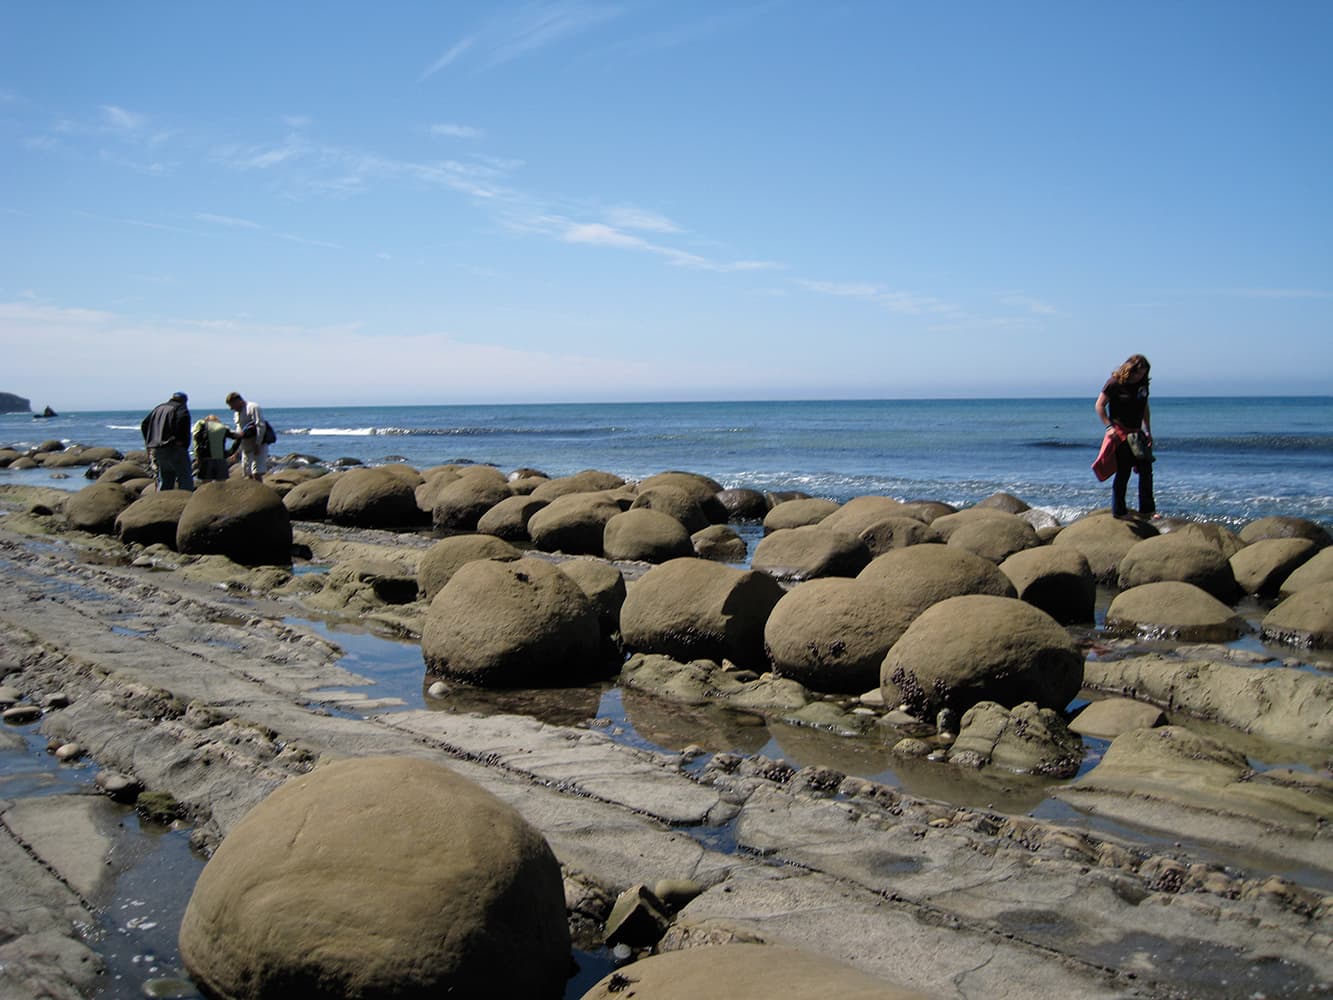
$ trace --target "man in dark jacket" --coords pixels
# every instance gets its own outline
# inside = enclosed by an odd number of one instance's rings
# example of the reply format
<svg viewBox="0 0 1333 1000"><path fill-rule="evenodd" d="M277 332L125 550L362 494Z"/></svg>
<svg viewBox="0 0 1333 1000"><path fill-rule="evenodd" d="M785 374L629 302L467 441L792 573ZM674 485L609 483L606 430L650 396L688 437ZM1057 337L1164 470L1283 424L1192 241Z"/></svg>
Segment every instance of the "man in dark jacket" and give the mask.
<svg viewBox="0 0 1333 1000"><path fill-rule="evenodd" d="M141 430L150 458L156 470L157 491L162 491L176 488L193 491L193 481L189 451L191 436L191 420L187 405L188 396L183 392L175 392L170 399L154 408L142 421Z"/></svg>

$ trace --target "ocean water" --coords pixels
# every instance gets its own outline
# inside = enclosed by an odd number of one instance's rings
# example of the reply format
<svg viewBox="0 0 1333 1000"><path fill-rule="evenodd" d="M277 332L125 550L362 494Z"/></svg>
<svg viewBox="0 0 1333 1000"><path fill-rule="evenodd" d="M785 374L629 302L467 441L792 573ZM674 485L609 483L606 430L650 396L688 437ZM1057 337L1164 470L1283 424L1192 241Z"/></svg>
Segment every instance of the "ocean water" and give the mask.
<svg viewBox="0 0 1333 1000"><path fill-rule="evenodd" d="M842 501L861 494L941 500L961 507L1005 490L1065 521L1109 503L1109 484L1098 483L1089 469L1103 435L1090 398L1071 399L889 400L285 408L266 405L266 414L280 435L273 457L297 453L327 462L346 456L371 464L403 459L420 468L453 461L488 462L506 470L529 466L554 476L597 467L632 480L673 468L703 473L730 487L801 491ZM1162 513L1236 525L1275 513L1333 523L1333 397L1153 398L1157 502ZM130 450L143 447L138 428L144 411L86 412L37 421L26 415L0 415L0 444L27 445L51 438ZM17 475L37 483L50 475L40 472Z"/></svg>

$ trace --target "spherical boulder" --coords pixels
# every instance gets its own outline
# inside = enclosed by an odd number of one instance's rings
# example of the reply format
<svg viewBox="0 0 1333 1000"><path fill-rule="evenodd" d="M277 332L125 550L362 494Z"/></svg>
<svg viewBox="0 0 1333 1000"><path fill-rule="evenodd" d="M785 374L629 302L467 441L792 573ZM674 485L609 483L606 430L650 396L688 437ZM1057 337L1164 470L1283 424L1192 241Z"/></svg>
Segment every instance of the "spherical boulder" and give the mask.
<svg viewBox="0 0 1333 1000"><path fill-rule="evenodd" d="M923 612L888 652L880 668L881 691L886 705L904 704L914 716L933 719L939 710L947 707L961 713L984 700L1011 707L1027 700L1060 713L1077 694L1082 684L1083 660L1065 628L1044 612L1015 598L982 595L968 595L946 599Z"/></svg>
<svg viewBox="0 0 1333 1000"><path fill-rule="evenodd" d="M1289 575L1279 587L1279 596L1284 597L1321 583L1333 582L1333 547L1321 550Z"/></svg>
<svg viewBox="0 0 1333 1000"><path fill-rule="evenodd" d="M181 553L203 555L209 554L224 555L236 562L248 565L286 565L291 563L292 530L289 513L275 492L259 483L243 476L224 481L203 483L193 492L178 522L175 548Z"/></svg>
<svg viewBox="0 0 1333 1000"><path fill-rule="evenodd" d="M532 497L526 494L518 494L502 499L483 514L477 522L477 532L512 541L525 541L529 540L528 522L535 513L548 505L549 501Z"/></svg>
<svg viewBox="0 0 1333 1000"><path fill-rule="evenodd" d="M868 547L856 536L815 524L778 530L766 535L757 545L751 561L754 569L763 571L778 579L801 580L832 576L852 577L865 568L871 559Z"/></svg>
<svg viewBox="0 0 1333 1000"><path fill-rule="evenodd" d="M74 493L65 501L64 512L69 526L75 529L98 534L111 534L115 532L115 522L120 513L135 500L135 493L121 484L109 482L97 482Z"/></svg>
<svg viewBox="0 0 1333 1000"><path fill-rule="evenodd" d="M924 995L897 986L820 955L775 946L735 943L691 948L654 955L608 975L586 992L580 1000L619 1000L630 995L636 1000L699 1000L724 996L729 1000L822 1000L833 997L843 1000L925 1000ZM626 992L627 979L633 986Z"/></svg>
<svg viewBox="0 0 1333 1000"><path fill-rule="evenodd" d="M615 474L598 470L584 470L571 475L549 480L537 486L530 495L540 499L551 501L568 494L598 492L617 489L625 485L624 480Z"/></svg>
<svg viewBox="0 0 1333 1000"><path fill-rule="evenodd" d="M197 985L208 995L238 1000L293 998L393 997L408 1000L442 996L560 997L568 971L570 944L560 868L544 838L509 805L438 763L412 758L371 757L334 762L290 780L253 809L233 828L200 874L182 921L179 938L181 958Z"/></svg>
<svg viewBox="0 0 1333 1000"><path fill-rule="evenodd" d="M444 488L460 479L459 474L448 467L439 467L432 469L428 469L423 475L423 482L414 487L414 496L419 510L428 515L432 514L438 495Z"/></svg>
<svg viewBox="0 0 1333 1000"><path fill-rule="evenodd" d="M725 521L725 517L718 519L709 517L705 512L696 495L671 485L660 485L647 488L641 486L630 509L651 509L668 515L684 525L688 533L700 531L712 523Z"/></svg>
<svg viewBox="0 0 1333 1000"><path fill-rule="evenodd" d="M329 500L332 490L344 473L332 473L297 484L282 497L282 501L292 518L296 520L320 522L326 520Z"/></svg>
<svg viewBox="0 0 1333 1000"><path fill-rule="evenodd" d="M138 463L126 461L113 463L103 470L97 478L98 482L110 482L123 484L134 479L148 478L148 472Z"/></svg>
<svg viewBox="0 0 1333 1000"><path fill-rule="evenodd" d="M1261 626L1261 633L1265 638L1289 644L1323 649L1333 647L1333 582L1326 582L1305 588L1286 598L1266 615Z"/></svg>
<svg viewBox="0 0 1333 1000"><path fill-rule="evenodd" d="M834 501L822 498L804 498L783 501L774 505L763 518L763 525L766 533L772 532L786 528L793 528L816 524L838 509L840 505Z"/></svg>
<svg viewBox="0 0 1333 1000"><path fill-rule="evenodd" d="M528 522L528 532L534 545L542 551L572 554L601 555L606 524L622 511L618 502L603 492L592 493L579 492L555 496L545 507L533 514ZM533 498L545 499L534 493Z"/></svg>
<svg viewBox="0 0 1333 1000"><path fill-rule="evenodd" d="M1123 557L1118 568L1118 585L1123 590L1149 583L1172 581L1191 583L1225 602L1233 601L1240 593L1229 561L1218 548L1173 533L1148 538L1134 544Z"/></svg>
<svg viewBox="0 0 1333 1000"><path fill-rule="evenodd" d="M1236 583L1245 594L1275 595L1283 583L1295 570L1314 556L1319 550L1315 543L1305 538L1273 538L1254 542L1232 555L1229 560Z"/></svg>
<svg viewBox="0 0 1333 1000"><path fill-rule="evenodd" d="M437 493L431 520L437 529L455 531L475 531L480 518L494 506L513 495L509 486L502 476L498 479L483 475L460 475L458 480L445 486Z"/></svg>
<svg viewBox="0 0 1333 1000"><path fill-rule="evenodd" d="M576 582L550 562L530 558L507 562L476 560L463 565L433 599L427 611L421 641L422 652L428 671L485 687L506 687L553 685L575 682L593 673L600 665L601 634L597 610Z"/></svg>
<svg viewBox="0 0 1333 1000"><path fill-rule="evenodd" d="M888 590L897 604L913 618L926 608L947 598L969 594L985 594L1011 597L1015 595L1014 587L994 563L964 549L938 544L923 544L892 550L872 560L856 578Z"/></svg>
<svg viewBox="0 0 1333 1000"><path fill-rule="evenodd" d="M619 630L620 613L627 591L623 575L619 569L605 561L589 558L575 558L560 563L559 568L578 585L597 610L600 625L604 636Z"/></svg>
<svg viewBox="0 0 1333 1000"><path fill-rule="evenodd" d="M767 574L733 568L698 558L680 558L654 567L630 586L621 612L621 635L630 650L664 654L685 663L695 659L730 660L738 665L766 671L763 633L767 618L784 592L778 583Z"/></svg>
<svg viewBox="0 0 1333 1000"><path fill-rule="evenodd" d="M492 536L479 534L463 534L444 538L432 545L421 557L417 571L417 583L420 594L428 602L432 600L462 566L479 559L493 559L501 561L512 561L521 558L521 552L504 540Z"/></svg>
<svg viewBox="0 0 1333 1000"><path fill-rule="evenodd" d="M829 578L800 583L780 599L769 616L764 631L765 648L775 672L817 691L859 694L879 685L879 669L885 655L904 630L895 621L887 594L880 588L850 579Z"/></svg>
<svg viewBox="0 0 1333 1000"><path fill-rule="evenodd" d="M732 488L718 491L716 497L727 512L729 520L762 520L769 510L768 500L763 493L752 489L742 488Z"/></svg>
<svg viewBox="0 0 1333 1000"><path fill-rule="evenodd" d="M191 496L191 492L183 490L171 490L142 495L123 510L115 519L115 532L122 542L144 545L161 544L174 548L179 520Z"/></svg>
<svg viewBox="0 0 1333 1000"><path fill-rule="evenodd" d="M1244 548L1247 544L1234 532L1223 525L1211 523L1167 519L1157 523L1159 530L1162 534L1170 534L1182 539L1188 539L1215 547L1228 559Z"/></svg>
<svg viewBox="0 0 1333 1000"><path fill-rule="evenodd" d="M694 556L694 552L689 533L685 526L673 516L656 509L641 507L619 513L610 518L605 525L602 547L606 559L662 563L674 558ZM658 488L664 491L670 487Z"/></svg>
<svg viewBox="0 0 1333 1000"><path fill-rule="evenodd" d="M891 516L868 525L859 532L858 537L865 543L873 558L882 555L892 549L934 541L934 536L927 524L914 517L906 516Z"/></svg>
<svg viewBox="0 0 1333 1000"><path fill-rule="evenodd" d="M1096 584L1085 556L1072 549L1060 549L1044 546L1018 552L1010 556L1000 564L999 569L1012 583L1019 599L1041 609L1062 624L1093 622L1095 612Z"/></svg>
<svg viewBox="0 0 1333 1000"><path fill-rule="evenodd" d="M1115 584L1120 563L1131 547L1140 541L1159 533L1146 521L1117 518L1110 514L1097 513L1080 518L1061 530L1050 543L1056 547L1069 547L1079 552L1086 558L1095 578L1100 582Z"/></svg>
<svg viewBox="0 0 1333 1000"><path fill-rule="evenodd" d="M1003 491L997 492L973 505L974 508L987 509L994 509L1015 515L1023 513L1030 509L1030 505L1021 499Z"/></svg>
<svg viewBox="0 0 1333 1000"><path fill-rule="evenodd" d="M877 495L862 495L851 499L819 522L825 527L832 528L857 536L868 527L890 517L904 517L903 504L894 498Z"/></svg>
<svg viewBox="0 0 1333 1000"><path fill-rule="evenodd" d="M1269 538L1306 538L1312 541L1321 549L1333 545L1333 538L1323 526L1309 519L1285 516L1271 516L1258 519L1247 524L1240 530L1240 537L1246 544Z"/></svg>
<svg viewBox="0 0 1333 1000"><path fill-rule="evenodd" d="M1196 585L1179 581L1165 581L1143 584L1124 591L1115 597L1106 613L1105 626L1107 630L1194 642L1226 642L1237 638L1247 629L1244 620L1229 607Z"/></svg>
<svg viewBox="0 0 1333 1000"><path fill-rule="evenodd" d="M957 525L948 535L947 544L968 550L997 564L1017 552L1036 548L1042 544L1035 529L1028 523L1017 516L988 508L996 517L976 517ZM964 512L949 517L961 517ZM930 527L937 528L939 520Z"/></svg>
<svg viewBox="0 0 1333 1000"><path fill-rule="evenodd" d="M729 526L720 524L710 526L693 534L690 539L694 549L694 554L701 558L727 563L743 563L748 553L748 546L744 538Z"/></svg>
<svg viewBox="0 0 1333 1000"><path fill-rule="evenodd" d="M366 528L392 528L420 524L423 519L415 500L414 491L415 487L387 467L352 469L338 476L329 493L326 510L328 520L341 525Z"/></svg>
<svg viewBox="0 0 1333 1000"><path fill-rule="evenodd" d="M680 491L694 499L709 523L726 523L730 514L716 495L723 490L722 485L709 477L696 473L676 471L668 471L648 477L638 483L638 490L640 494L663 487Z"/></svg>

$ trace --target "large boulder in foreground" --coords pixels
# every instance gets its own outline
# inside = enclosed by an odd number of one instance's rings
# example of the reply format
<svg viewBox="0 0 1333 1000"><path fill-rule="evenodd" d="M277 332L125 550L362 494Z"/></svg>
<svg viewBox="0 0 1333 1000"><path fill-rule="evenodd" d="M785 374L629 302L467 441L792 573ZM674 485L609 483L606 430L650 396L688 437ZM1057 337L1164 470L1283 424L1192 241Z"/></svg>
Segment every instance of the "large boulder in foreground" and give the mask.
<svg viewBox="0 0 1333 1000"><path fill-rule="evenodd" d="M1319 584L1333 582L1333 547L1323 549L1292 572L1279 586L1279 595L1284 598L1300 591Z"/></svg>
<svg viewBox="0 0 1333 1000"><path fill-rule="evenodd" d="M480 518L497 504L513 495L502 475L496 478L480 473L463 476L440 489L436 496L432 514L432 522L437 529L453 531L476 531Z"/></svg>
<svg viewBox="0 0 1333 1000"><path fill-rule="evenodd" d="M123 510L115 519L115 532L122 542L143 545L161 544L171 547L175 546L178 523L192 493L183 489L143 494Z"/></svg>
<svg viewBox="0 0 1333 1000"><path fill-rule="evenodd" d="M392 528L420 524L424 519L416 503L413 485L391 467L354 469L340 474L330 490L326 507L327 518L334 523L353 527L374 528Z"/></svg>
<svg viewBox="0 0 1333 1000"><path fill-rule="evenodd" d="M1133 545L1120 562L1118 569L1118 584L1122 591L1145 584L1167 581L1177 581L1193 584L1222 601L1229 603L1238 597L1240 592L1230 563L1225 555L1215 546L1196 541L1177 532L1145 539Z"/></svg>
<svg viewBox="0 0 1333 1000"><path fill-rule="evenodd" d="M765 648L777 674L794 679L809 688L823 692L862 693L878 685L880 663L906 626L899 627L889 606L889 598L882 589L856 580L832 578L804 582L786 593L773 609L764 628Z"/></svg>
<svg viewBox="0 0 1333 1000"><path fill-rule="evenodd" d="M1257 541L1236 552L1229 560L1236 583L1245 594L1275 595L1289 575L1320 551L1315 543L1306 538L1276 538Z"/></svg>
<svg viewBox="0 0 1333 1000"><path fill-rule="evenodd" d="M1325 528L1318 523L1308 519L1285 516L1271 516L1258 519L1247 524L1239 531L1241 540L1249 544L1265 539L1276 538L1305 538L1311 540L1321 549L1333 545L1333 539Z"/></svg>
<svg viewBox="0 0 1333 1000"><path fill-rule="evenodd" d="M766 535L757 545L751 560L754 569L766 572L778 579L801 580L830 576L855 577L871 560L869 549L857 536L817 525L780 529Z"/></svg>
<svg viewBox="0 0 1333 1000"><path fill-rule="evenodd" d="M894 549L872 560L856 578L886 590L908 616L908 622L926 608L947 598L971 594L1013 597L1015 592L1013 585L994 563L964 549L931 543Z"/></svg>
<svg viewBox="0 0 1333 1000"><path fill-rule="evenodd" d="M676 558L694 556L694 549L686 526L669 514L655 508L637 507L614 515L607 522L604 529L602 548L605 559L661 563ZM657 492L669 491L671 487L660 487Z"/></svg>
<svg viewBox="0 0 1333 1000"><path fill-rule="evenodd" d="M630 650L662 654L683 662L699 659L726 660L761 671L767 669L763 634L766 621L784 592L778 583L765 573L737 569L698 558L681 558L654 567L629 587L621 613L621 635Z"/></svg>
<svg viewBox="0 0 1333 1000"><path fill-rule="evenodd" d="M1015 598L976 595L949 598L925 610L890 649L881 666L881 689L886 705L906 705L909 712L921 718L933 718L940 709L947 707L961 713L982 701L994 701L1006 707L1029 701L1061 713L1081 688L1084 661L1065 629L1047 614Z"/></svg>
<svg viewBox="0 0 1333 1000"><path fill-rule="evenodd" d="M1324 583L1306 588L1286 598L1266 615L1261 626L1262 635L1268 639L1300 646L1319 648L1333 648L1333 583Z"/></svg>
<svg viewBox="0 0 1333 1000"><path fill-rule="evenodd" d="M1164 581L1136 586L1117 595L1106 612L1105 627L1110 631L1142 634L1154 637L1196 642L1226 642L1237 638L1247 629L1244 620L1225 604L1193 584L1176 581Z"/></svg>
<svg viewBox="0 0 1333 1000"><path fill-rule="evenodd" d="M194 492L182 513L177 529L175 549L183 554L223 555L243 565L288 565L291 561L292 530L289 514L282 501L270 488L247 478L237 477L225 481L201 483Z"/></svg>
<svg viewBox="0 0 1333 1000"><path fill-rule="evenodd" d="M114 534L117 517L136 499L135 493L122 484L109 482L97 482L74 493L65 502L64 511L68 525L75 529L98 534Z"/></svg>
<svg viewBox="0 0 1333 1000"><path fill-rule="evenodd" d="M392 997L410 1000L446 996L560 997L568 971L570 945L560 868L544 838L510 806L440 764L413 758L374 757L337 761L286 782L235 825L199 876L180 928L180 954L195 983L209 995L240 1000L286 1000L292 998Z"/></svg>
<svg viewBox="0 0 1333 1000"><path fill-rule="evenodd" d="M321 522L327 519L329 498L334 487L344 473L331 473L307 480L294 486L282 497L283 503L293 520Z"/></svg>
<svg viewBox="0 0 1333 1000"><path fill-rule="evenodd" d="M602 555L605 528L608 522L623 511L620 504L605 492L590 493L578 492L557 496L530 517L527 528L534 546L543 551L587 555ZM536 491L532 496L541 499Z"/></svg>
<svg viewBox="0 0 1333 1000"><path fill-rule="evenodd" d="M422 655L430 672L486 687L540 686L567 683L587 677L598 668L601 639L598 611L580 587L551 562L528 558L505 563L487 559L472 561L461 567L434 597L427 612L421 640Z"/></svg>
<svg viewBox="0 0 1333 1000"><path fill-rule="evenodd" d="M528 522L535 513L547 506L549 501L534 498L525 494L516 494L501 500L484 513L477 522L476 529L479 533L490 535L510 541L525 541L529 539Z"/></svg>
<svg viewBox="0 0 1333 1000"><path fill-rule="evenodd" d="M1039 608L1063 624L1085 623L1094 620L1096 596L1096 582L1085 557L1075 550L1045 546L1017 552L1000 563L999 569L1013 584L1019 599Z"/></svg>
<svg viewBox="0 0 1333 1000"><path fill-rule="evenodd" d="M435 543L422 556L417 568L417 581L420 594L427 602L431 601L463 565L479 559L493 559L501 561L513 561L521 557L521 552L504 540L488 535L468 534L447 537Z"/></svg>
<svg viewBox="0 0 1333 1000"><path fill-rule="evenodd" d="M725 944L674 951L648 957L605 977L584 994L581 1000L620 1000L629 996L637 1000L705 1000L724 996L729 1000L825 1000L925 1000L925 995L892 985L825 957L788 948L756 944Z"/></svg>

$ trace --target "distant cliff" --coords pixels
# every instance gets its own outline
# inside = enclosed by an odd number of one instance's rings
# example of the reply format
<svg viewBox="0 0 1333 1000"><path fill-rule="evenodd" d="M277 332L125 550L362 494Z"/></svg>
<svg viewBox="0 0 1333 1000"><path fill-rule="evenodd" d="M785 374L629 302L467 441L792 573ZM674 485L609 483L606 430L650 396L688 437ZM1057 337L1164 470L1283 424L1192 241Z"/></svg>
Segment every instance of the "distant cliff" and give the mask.
<svg viewBox="0 0 1333 1000"><path fill-rule="evenodd" d="M30 412L31 408L29 400L9 393L0 392L0 413L25 412Z"/></svg>

